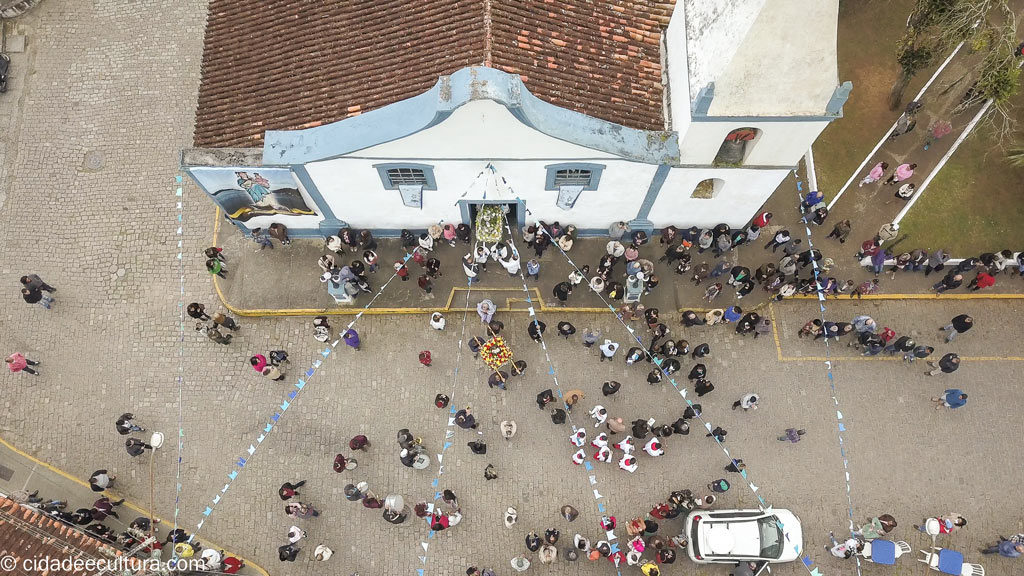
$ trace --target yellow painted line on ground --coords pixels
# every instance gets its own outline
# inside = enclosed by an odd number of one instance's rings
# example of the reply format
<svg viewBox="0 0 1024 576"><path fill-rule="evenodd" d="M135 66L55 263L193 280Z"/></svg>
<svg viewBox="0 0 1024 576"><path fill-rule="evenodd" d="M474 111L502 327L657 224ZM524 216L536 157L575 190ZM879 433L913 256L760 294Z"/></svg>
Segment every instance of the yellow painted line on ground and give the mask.
<svg viewBox="0 0 1024 576"><path fill-rule="evenodd" d="M797 362L806 361L810 362L841 361L875 361L879 362L898 361L902 361L902 355L885 356L878 355L874 356L835 356L827 358L823 356L798 356L792 357L784 356L780 356L779 360L785 362ZM965 362L1015 362L1024 361L1024 357L1015 356L999 357L987 356L983 357L961 356L961 360Z"/></svg>
<svg viewBox="0 0 1024 576"><path fill-rule="evenodd" d="M780 339L775 316L774 309L770 301L768 307L772 325L772 331L777 353L777 357L779 361L783 361L783 357Z"/></svg>
<svg viewBox="0 0 1024 576"><path fill-rule="evenodd" d="M1012 299L1024 299L1024 294L987 293L959 294L961 293L949 294L920 293L922 294L881 294L865 295L860 299L867 300L979 300ZM817 294L798 294L784 300L817 300ZM829 298L828 301L859 300L855 298L844 297L846 298Z"/></svg>
<svg viewBox="0 0 1024 576"><path fill-rule="evenodd" d="M83 487L92 489L90 484L68 473L21 450L4 439L0 437L0 442L3 446L22 457L62 477ZM264 576L269 576L269 573L259 565L237 554L230 554L240 559L244 562L246 567L250 567ZM124 505L137 512L152 517L157 516L153 512L135 504L131 501L125 500ZM223 550L226 548L220 546L213 542L203 538L209 545L207 547ZM173 524L163 519L160 519L160 524L173 528Z"/></svg>

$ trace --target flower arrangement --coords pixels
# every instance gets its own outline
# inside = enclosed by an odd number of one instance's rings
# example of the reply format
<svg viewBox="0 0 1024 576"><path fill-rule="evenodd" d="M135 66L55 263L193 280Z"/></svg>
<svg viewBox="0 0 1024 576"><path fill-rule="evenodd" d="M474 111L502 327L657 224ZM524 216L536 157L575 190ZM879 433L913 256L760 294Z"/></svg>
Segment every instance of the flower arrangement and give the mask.
<svg viewBox="0 0 1024 576"><path fill-rule="evenodd" d="M496 243L502 239L504 231L504 215L500 205L490 204L480 205L476 220L476 236L479 241L491 243Z"/></svg>
<svg viewBox="0 0 1024 576"><path fill-rule="evenodd" d="M484 362L490 367L495 370L512 360L512 353L502 336L495 336L483 344L480 349L480 355Z"/></svg>

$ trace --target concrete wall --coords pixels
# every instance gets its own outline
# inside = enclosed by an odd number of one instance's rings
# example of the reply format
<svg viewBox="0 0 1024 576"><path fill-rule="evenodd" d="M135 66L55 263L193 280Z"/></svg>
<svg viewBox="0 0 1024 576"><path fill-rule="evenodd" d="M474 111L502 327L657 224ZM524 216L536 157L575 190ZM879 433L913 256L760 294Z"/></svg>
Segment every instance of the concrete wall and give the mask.
<svg viewBox="0 0 1024 576"><path fill-rule="evenodd" d="M668 103L671 119L671 129L681 133L685 131L691 117L691 103L689 74L687 58L685 2L677 2L670 22L663 34L663 46L665 51L663 58L668 79Z"/></svg>
<svg viewBox="0 0 1024 576"><path fill-rule="evenodd" d="M732 130L743 127L750 127L762 130L757 139L751 144L744 166L795 166L811 145L828 124L827 121L808 122L768 121L757 122L695 121L690 124L685 135L681 135L681 164L711 164L727 134Z"/></svg>
<svg viewBox="0 0 1024 576"><path fill-rule="evenodd" d="M723 222L735 228L746 225L790 171L787 170L721 169L672 168L652 209L649 218L656 228L670 225L711 227ZM723 180L724 184L719 192L711 199L690 198L696 186L702 179L717 178Z"/></svg>
<svg viewBox="0 0 1024 576"><path fill-rule="evenodd" d="M714 80L728 65L767 0L679 0L685 9L686 20L687 56L689 75L689 96L691 101L695 98L699 90Z"/></svg>

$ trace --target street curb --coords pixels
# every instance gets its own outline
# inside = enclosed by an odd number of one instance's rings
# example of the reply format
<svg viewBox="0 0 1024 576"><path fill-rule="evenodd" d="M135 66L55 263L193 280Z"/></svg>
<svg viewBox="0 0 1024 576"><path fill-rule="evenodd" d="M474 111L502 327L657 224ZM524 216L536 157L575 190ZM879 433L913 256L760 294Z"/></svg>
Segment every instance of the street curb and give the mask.
<svg viewBox="0 0 1024 576"><path fill-rule="evenodd" d="M1 437L0 438L0 444L20 456L68 480L87 488L91 488L90 484L66 472L19 449ZM261 566L237 554L230 554L240 559L244 562L246 567L250 567L264 576L270 576L268 572ZM148 516L156 516L152 512L125 499L124 506ZM227 550L204 538L205 541L210 544L210 547L222 550ZM159 523L172 528L174 525L161 518Z"/></svg>

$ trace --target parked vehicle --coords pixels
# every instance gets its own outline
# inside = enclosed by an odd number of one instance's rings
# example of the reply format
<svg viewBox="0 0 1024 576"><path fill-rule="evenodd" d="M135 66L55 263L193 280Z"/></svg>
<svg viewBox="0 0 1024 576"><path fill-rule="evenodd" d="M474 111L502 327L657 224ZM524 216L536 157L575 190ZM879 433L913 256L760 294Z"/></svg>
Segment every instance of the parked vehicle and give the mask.
<svg viewBox="0 0 1024 576"><path fill-rule="evenodd" d="M692 561L701 564L723 563L732 564L745 561L758 564L755 573L759 573L770 563L781 563L794 561L799 557L803 547L801 522L790 510L774 509L768 512L757 510L699 510L688 514L683 528L690 541L687 552Z"/></svg>
<svg viewBox="0 0 1024 576"><path fill-rule="evenodd" d="M7 87L8 73L10 65L10 57L4 53L0 53L0 93L3 93L7 91Z"/></svg>

